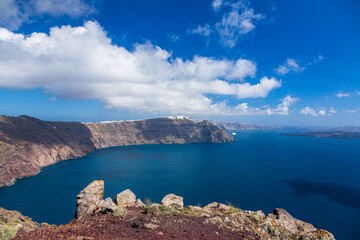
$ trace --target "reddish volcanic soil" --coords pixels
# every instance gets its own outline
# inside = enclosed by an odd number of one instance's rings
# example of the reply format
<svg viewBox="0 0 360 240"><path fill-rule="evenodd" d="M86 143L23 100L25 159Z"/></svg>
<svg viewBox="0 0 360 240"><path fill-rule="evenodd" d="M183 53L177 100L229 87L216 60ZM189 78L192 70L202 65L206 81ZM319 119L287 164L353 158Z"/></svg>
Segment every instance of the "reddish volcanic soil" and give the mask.
<svg viewBox="0 0 360 240"><path fill-rule="evenodd" d="M206 218L202 217L193 217L178 213L174 213L167 215L146 215L138 208L128 208L128 213L126 217L116 217L111 214L96 214L85 217L79 220L74 220L65 225L57 226L43 226L36 230L29 233L19 232L15 239L44 239L48 240L55 239L74 239L78 240L97 239L105 240L122 239L202 239L206 240L217 239L260 239L251 232L241 232L233 231L223 228L218 228L216 225L203 223Z"/></svg>

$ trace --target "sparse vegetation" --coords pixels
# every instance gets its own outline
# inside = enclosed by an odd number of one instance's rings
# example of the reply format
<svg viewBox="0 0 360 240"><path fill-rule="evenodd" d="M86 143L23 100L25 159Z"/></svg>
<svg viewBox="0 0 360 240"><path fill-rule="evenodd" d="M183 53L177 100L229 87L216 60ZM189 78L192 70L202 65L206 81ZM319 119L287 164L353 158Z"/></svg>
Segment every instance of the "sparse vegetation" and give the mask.
<svg viewBox="0 0 360 240"><path fill-rule="evenodd" d="M161 213L164 214L169 214L174 211L170 208L166 206L162 205L160 205L159 208Z"/></svg>
<svg viewBox="0 0 360 240"><path fill-rule="evenodd" d="M8 240L14 238L16 234L19 228L20 227L14 226L10 226L5 228L0 229L0 240Z"/></svg>
<svg viewBox="0 0 360 240"><path fill-rule="evenodd" d="M113 216L118 217L125 217L127 213L125 213L127 212L121 209L122 208L117 208L112 214Z"/></svg>

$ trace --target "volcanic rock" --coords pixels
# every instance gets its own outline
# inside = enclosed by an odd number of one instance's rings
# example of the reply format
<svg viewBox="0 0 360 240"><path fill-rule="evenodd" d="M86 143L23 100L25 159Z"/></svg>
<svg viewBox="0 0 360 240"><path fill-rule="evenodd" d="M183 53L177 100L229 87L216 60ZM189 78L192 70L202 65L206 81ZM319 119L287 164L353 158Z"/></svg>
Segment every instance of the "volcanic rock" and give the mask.
<svg viewBox="0 0 360 240"><path fill-rule="evenodd" d="M161 204L162 204L167 207L172 208L183 208L184 204L183 201L183 197L178 196L174 194L168 194L162 199Z"/></svg>
<svg viewBox="0 0 360 240"><path fill-rule="evenodd" d="M116 206L123 207L132 207L136 205L136 197L134 193L131 190L127 189L120 193L115 197L114 202L118 205Z"/></svg>
<svg viewBox="0 0 360 240"><path fill-rule="evenodd" d="M86 215L88 215L94 212L94 211L100 204L103 200L104 194L104 183L102 180L98 181L96 180L91 183L77 195L77 207L76 218L80 218Z"/></svg>

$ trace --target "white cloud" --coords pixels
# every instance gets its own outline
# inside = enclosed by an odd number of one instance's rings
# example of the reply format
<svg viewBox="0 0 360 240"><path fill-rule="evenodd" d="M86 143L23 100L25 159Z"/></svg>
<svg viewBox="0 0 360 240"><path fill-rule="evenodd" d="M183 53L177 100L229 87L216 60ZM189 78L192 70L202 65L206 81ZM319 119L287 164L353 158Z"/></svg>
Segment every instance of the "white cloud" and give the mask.
<svg viewBox="0 0 360 240"><path fill-rule="evenodd" d="M250 107L249 108L248 103L241 103L234 107L231 107L227 106L225 102L222 102L216 105L219 107L217 108L222 110L223 115L289 115L290 111L289 107L291 106L298 101L298 98L293 98L289 95L282 99L280 104L279 104L274 108L267 107L267 106L262 108Z"/></svg>
<svg viewBox="0 0 360 240"><path fill-rule="evenodd" d="M23 23L36 16L49 15L55 17L59 17L65 15L75 18L82 16L87 16L92 14L96 11L94 6L88 4L83 0L61 0L63 1L55 0L0 0L0 26L2 26L14 30L18 29Z"/></svg>
<svg viewBox="0 0 360 240"><path fill-rule="evenodd" d="M284 64L279 65L279 67L274 70L280 75L284 75L287 74L291 72L295 72L296 73L301 72L306 69L306 67L302 67L296 62L298 61L292 58L288 58Z"/></svg>
<svg viewBox="0 0 360 240"><path fill-rule="evenodd" d="M49 101L53 101L54 102L58 101L56 97L54 96L50 98L49 97Z"/></svg>
<svg viewBox="0 0 360 240"><path fill-rule="evenodd" d="M97 99L104 103L106 107L142 112L199 115L223 114L228 115L240 115L248 112L252 114L257 111L243 103L235 107L230 106L225 102L215 102L206 95L211 94L233 96L239 99L250 98L265 98L272 90L281 87L281 81L274 78L262 77L258 83L253 85L244 81L248 77L254 77L256 72L256 64L250 60L242 59L235 61L196 56L191 60L185 60L171 57L171 53L150 43L137 44L132 52L123 47L113 44L101 27L97 22L88 21L79 27L64 26L51 28L49 34L41 33L33 33L29 35L16 34L4 28L0 28L0 88L23 89L42 88L48 93L64 99ZM288 107L295 101L288 95L276 109L266 109L271 114L288 114ZM265 110L261 109L258 111L266 115Z"/></svg>
<svg viewBox="0 0 360 240"><path fill-rule="evenodd" d="M329 115L336 114L337 113L337 109L336 111L334 107L331 107L329 111Z"/></svg>
<svg viewBox="0 0 360 240"><path fill-rule="evenodd" d="M307 107L303 108L300 112L302 114L307 115L318 116L318 115L314 109L309 107Z"/></svg>
<svg viewBox="0 0 360 240"><path fill-rule="evenodd" d="M351 114L354 114L358 112L357 110L348 109L344 111Z"/></svg>
<svg viewBox="0 0 360 240"><path fill-rule="evenodd" d="M217 11L220 9L223 3L222 0L213 0L211 5L214 10Z"/></svg>
<svg viewBox="0 0 360 240"><path fill-rule="evenodd" d="M359 95L360 95L360 91L357 91L356 94Z"/></svg>
<svg viewBox="0 0 360 240"><path fill-rule="evenodd" d="M255 14L253 9L247 7L241 0L235 4L231 4L231 11L224 14L221 21L217 22L215 26L217 30L220 35L221 40L225 46L227 46L231 48L235 46L238 41L239 37L244 34L251 32L256 27L255 22L266 17L262 14Z"/></svg>
<svg viewBox="0 0 360 240"><path fill-rule="evenodd" d="M285 115L289 115L290 110L289 107L291 106L299 100L298 98L293 98L289 95L282 100L282 103L279 104L275 110L273 110L273 113Z"/></svg>
<svg viewBox="0 0 360 240"><path fill-rule="evenodd" d="M174 34L169 34L167 35L170 40L170 41L175 42L177 42L178 41L180 37L178 35Z"/></svg>
<svg viewBox="0 0 360 240"><path fill-rule="evenodd" d="M20 12L19 5L14 1L16 0L1 0L0 3L0 26L4 26L9 28L12 29L17 29L22 23L27 18Z"/></svg>
<svg viewBox="0 0 360 240"><path fill-rule="evenodd" d="M319 54L317 59L314 60L314 63L317 63L323 60L324 58L324 56L320 54Z"/></svg>
<svg viewBox="0 0 360 240"><path fill-rule="evenodd" d="M352 95L349 93L344 93L340 92L336 94L335 94L338 98L349 97Z"/></svg>
<svg viewBox="0 0 360 240"><path fill-rule="evenodd" d="M30 0L31 4L33 4L36 13L40 15L47 14L49 15L58 17L63 15L67 15L71 17L75 17L75 18L80 16L92 14L95 12L95 8L85 3L84 0L63 0L59 1L57 0Z"/></svg>
<svg viewBox="0 0 360 240"><path fill-rule="evenodd" d="M190 29L189 28L188 33L194 34L198 34L204 36L209 37L212 32L210 25L206 24L202 26L200 25L199 24L196 28Z"/></svg>
<svg viewBox="0 0 360 240"><path fill-rule="evenodd" d="M321 109L318 111L318 115L322 116L326 115L326 110L325 109Z"/></svg>
<svg viewBox="0 0 360 240"><path fill-rule="evenodd" d="M199 34L208 37L213 33L216 32L219 34L222 44L230 48L234 47L237 43L241 35L246 34L252 31L256 28L255 23L260 20L265 18L265 15L261 14L255 14L254 9L248 7L248 1L238 1L234 3L231 1L217 0L213 0L211 6L217 13L224 5L226 10L223 14L221 20L215 23L215 25L203 24L205 25L198 25L196 28L188 30L188 33L193 34Z"/></svg>

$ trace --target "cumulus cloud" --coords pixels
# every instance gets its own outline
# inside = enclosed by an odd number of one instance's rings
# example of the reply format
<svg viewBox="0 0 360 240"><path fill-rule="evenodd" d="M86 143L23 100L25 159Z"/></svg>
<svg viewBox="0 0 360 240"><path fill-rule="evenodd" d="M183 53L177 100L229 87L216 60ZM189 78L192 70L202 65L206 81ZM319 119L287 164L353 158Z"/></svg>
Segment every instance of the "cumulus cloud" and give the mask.
<svg viewBox="0 0 360 240"><path fill-rule="evenodd" d="M55 0L0 0L0 26L8 28L12 30L17 30L23 23L36 16L49 15L55 17L66 15L75 18L82 16L87 16L96 12L95 8L92 4L88 4L85 0L61 0L63 1ZM92 0L91 3L95 3Z"/></svg>
<svg viewBox="0 0 360 240"><path fill-rule="evenodd" d="M208 95L218 95L231 96L238 99L253 98L265 98L272 90L281 87L281 81L274 78L262 77L258 83L254 84L244 81L249 77L254 77L256 72L256 64L250 60L240 59L236 61L197 56L190 60L184 60L180 58L172 58L170 52L149 43L135 45L134 51L130 51L123 47L113 44L100 25L96 22L90 21L79 27L64 26L51 28L49 34L35 32L27 36L14 33L4 28L0 28L0 88L21 89L42 88L48 93L58 98L71 99L96 99L102 101L105 106L110 108L125 109L140 112L207 115L216 114L239 115L249 112L252 114L257 111L246 105L230 106L225 102L214 102ZM289 95L277 108L269 110L271 114L288 114L288 107L295 101Z"/></svg>
<svg viewBox="0 0 360 240"><path fill-rule="evenodd" d="M188 33L194 34L198 34L204 36L209 37L212 32L211 28L209 24L206 24L202 26L200 25L199 25L196 27L192 29L190 29L189 28Z"/></svg>
<svg viewBox="0 0 360 240"><path fill-rule="evenodd" d="M340 93L336 93L335 96L339 98L349 97L352 95L350 93L346 93L338 92Z"/></svg>
<svg viewBox="0 0 360 240"><path fill-rule="evenodd" d="M318 111L318 115L322 116L326 115L326 110L325 109L321 109Z"/></svg>
<svg viewBox="0 0 360 240"><path fill-rule="evenodd" d="M301 67L298 63L296 59L291 58L287 58L286 62L285 63L278 66L279 67L274 70L280 75L284 75L287 74L291 72L295 72L296 73L301 72L307 68L305 67Z"/></svg>
<svg viewBox="0 0 360 240"><path fill-rule="evenodd" d="M253 8L248 8L246 3L245 5L243 1L238 2L231 5L231 10L223 15L222 20L216 23L216 28L224 45L231 48L235 46L238 41L239 37L244 34L248 33L254 30L256 26L255 27L255 22L266 17L262 14L255 14Z"/></svg>
<svg viewBox="0 0 360 240"><path fill-rule="evenodd" d="M289 95L282 99L281 98L281 103L276 106L275 108L267 107L259 108L253 107L249 107L248 103L241 103L234 107L230 107L225 104L225 102L220 102L222 103L217 104L219 109L221 109L223 113L223 115L290 115L290 109L288 108L298 101L298 98L294 98Z"/></svg>
<svg viewBox="0 0 360 240"><path fill-rule="evenodd" d="M318 115L314 109L309 107L304 107L306 108L301 109L300 113L306 115L318 116Z"/></svg>

